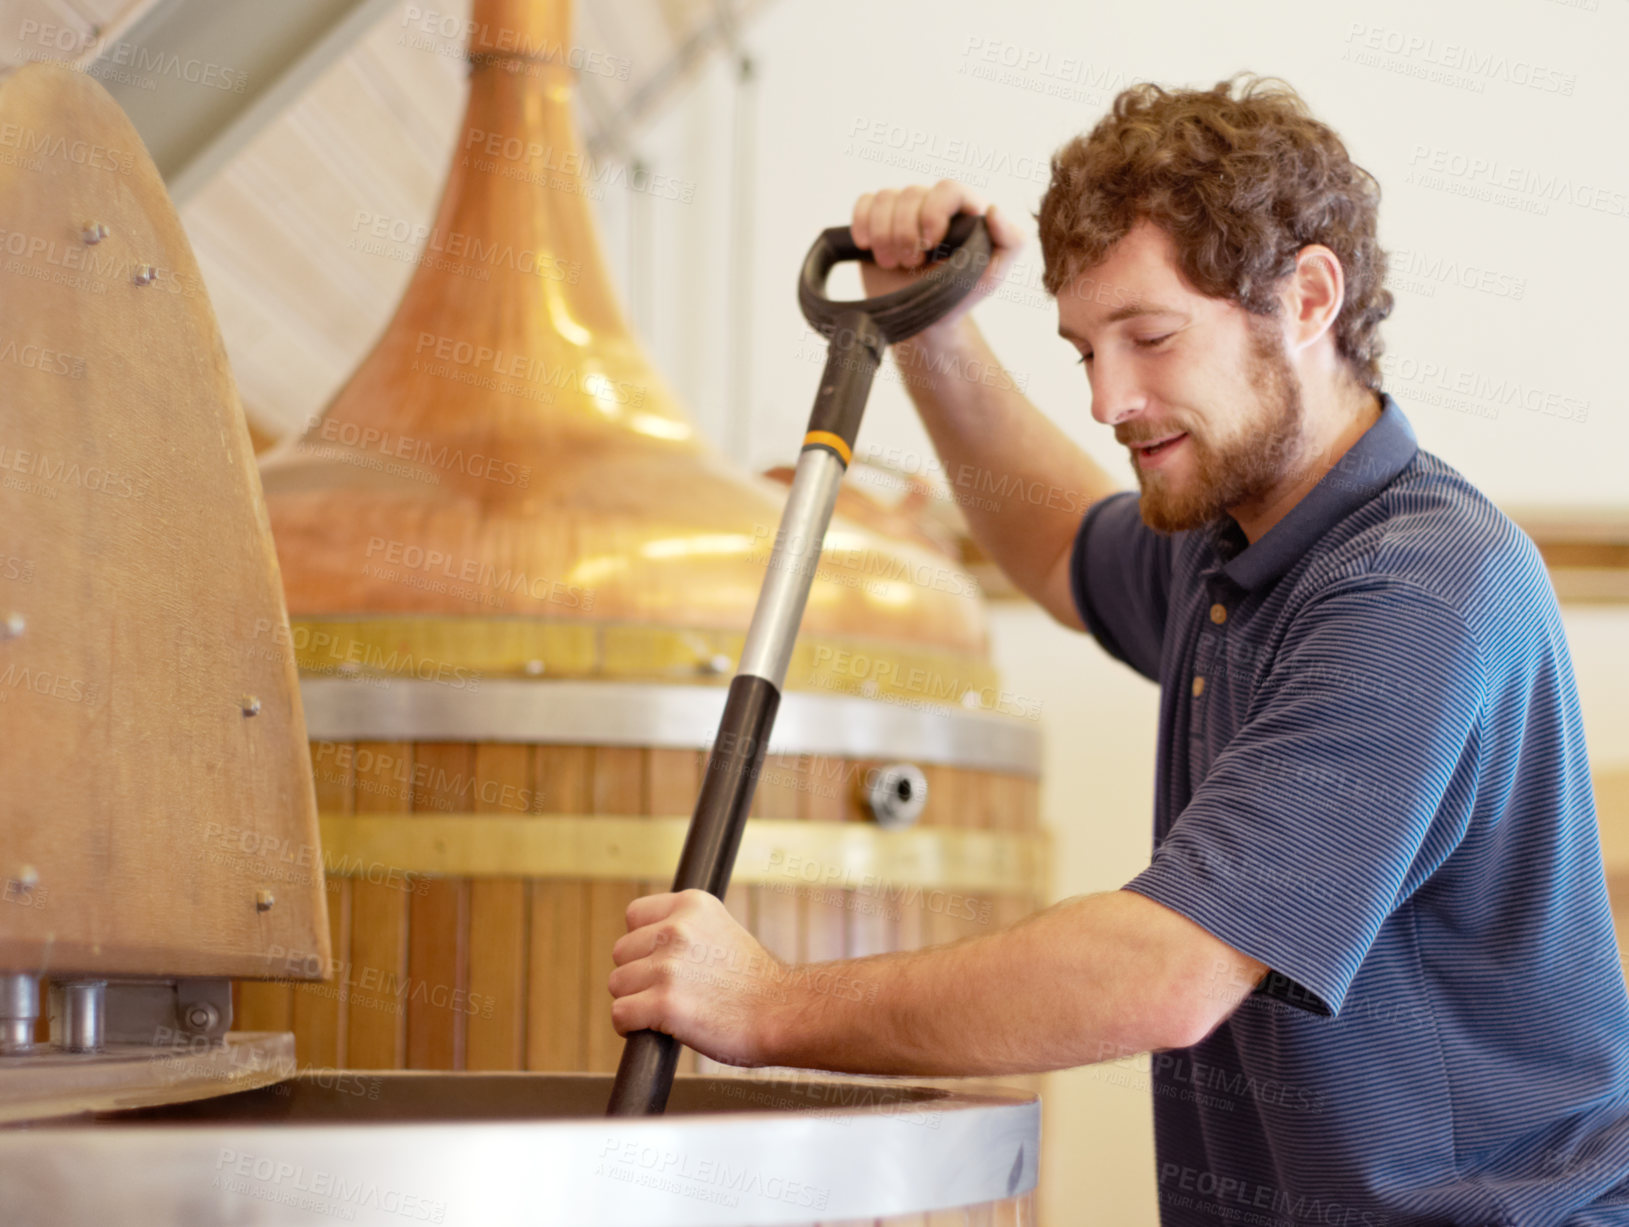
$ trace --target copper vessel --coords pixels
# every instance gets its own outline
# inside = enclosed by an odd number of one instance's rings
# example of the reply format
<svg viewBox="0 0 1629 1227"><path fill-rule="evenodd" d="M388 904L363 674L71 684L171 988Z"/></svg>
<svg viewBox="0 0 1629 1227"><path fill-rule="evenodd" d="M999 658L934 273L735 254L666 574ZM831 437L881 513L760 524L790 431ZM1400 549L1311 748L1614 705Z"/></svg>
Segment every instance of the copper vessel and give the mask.
<svg viewBox="0 0 1629 1227"><path fill-rule="evenodd" d="M325 629L316 636L352 668L368 665L369 652L332 649L342 639L413 650L473 668L577 676L717 670L750 617L785 494L781 487L738 470L708 445L639 346L609 284L589 200L594 193L622 181L622 171L584 160L571 112L570 0L475 0L468 111L426 252L379 342L304 437L264 458L263 481L293 618ZM930 700L959 702L994 678L985 659L986 624L977 586L946 554L845 521L835 521L803 625L806 639L853 637L930 657L949 681ZM614 650L569 636L589 624L680 635L680 640ZM790 683L856 691L877 678L815 680L795 663ZM296 642L307 670L323 668L324 654ZM797 253L787 253L789 296Z"/></svg>

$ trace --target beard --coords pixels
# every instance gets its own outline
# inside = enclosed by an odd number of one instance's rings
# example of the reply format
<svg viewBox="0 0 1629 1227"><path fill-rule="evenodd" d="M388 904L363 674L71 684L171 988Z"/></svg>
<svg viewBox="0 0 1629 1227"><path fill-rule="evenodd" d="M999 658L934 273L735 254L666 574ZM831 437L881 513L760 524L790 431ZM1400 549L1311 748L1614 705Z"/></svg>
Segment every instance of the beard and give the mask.
<svg viewBox="0 0 1629 1227"><path fill-rule="evenodd" d="M1132 461L1141 490L1140 511L1145 524L1159 532L1172 533L1198 528L1220 518L1230 509L1264 496L1302 464L1304 410L1300 382L1284 352L1282 340L1272 317L1249 317L1249 348L1244 382L1255 394L1255 410L1204 430L1173 422L1186 431L1193 451L1193 472L1183 485L1174 485L1163 470L1145 470L1133 454Z"/></svg>

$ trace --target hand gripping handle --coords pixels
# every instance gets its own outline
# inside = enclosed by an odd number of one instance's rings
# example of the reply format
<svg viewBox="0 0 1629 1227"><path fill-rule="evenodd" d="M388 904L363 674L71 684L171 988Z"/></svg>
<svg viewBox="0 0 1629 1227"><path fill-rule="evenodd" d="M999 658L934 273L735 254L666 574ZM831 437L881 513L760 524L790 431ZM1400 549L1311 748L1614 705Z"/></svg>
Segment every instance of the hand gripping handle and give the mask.
<svg viewBox="0 0 1629 1227"><path fill-rule="evenodd" d="M992 255L992 239L982 217L961 212L953 219L944 240L926 256L931 266L916 282L897 291L865 300L835 301L826 296L825 283L831 269L843 260L872 261L872 252L856 246L849 226L825 229L806 256L799 284L799 302L807 321L824 335L829 336L843 314L858 311L874 319L888 344L897 343L936 323L962 300L982 275Z"/></svg>

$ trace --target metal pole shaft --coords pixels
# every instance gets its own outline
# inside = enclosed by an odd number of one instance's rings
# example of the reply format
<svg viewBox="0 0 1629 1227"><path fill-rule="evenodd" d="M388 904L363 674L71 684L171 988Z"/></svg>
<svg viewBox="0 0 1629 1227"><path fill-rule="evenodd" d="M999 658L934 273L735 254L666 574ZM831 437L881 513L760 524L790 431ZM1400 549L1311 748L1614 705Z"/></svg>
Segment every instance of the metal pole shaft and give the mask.
<svg viewBox="0 0 1629 1227"><path fill-rule="evenodd" d="M797 633L821 555L822 545L846 468L841 459L828 450L813 447L801 453L768 563L767 572L744 645L736 676L761 676L778 690L783 687Z"/></svg>

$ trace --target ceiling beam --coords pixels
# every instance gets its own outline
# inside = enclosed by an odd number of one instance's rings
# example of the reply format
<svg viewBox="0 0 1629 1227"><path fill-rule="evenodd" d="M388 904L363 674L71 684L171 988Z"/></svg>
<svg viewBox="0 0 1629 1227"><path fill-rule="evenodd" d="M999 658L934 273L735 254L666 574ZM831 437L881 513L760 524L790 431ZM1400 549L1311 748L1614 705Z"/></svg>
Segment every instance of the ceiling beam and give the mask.
<svg viewBox="0 0 1629 1227"><path fill-rule="evenodd" d="M393 6L391 0L160 0L101 49L87 71L100 80L132 119L179 207L264 126L292 102L312 80Z"/></svg>

